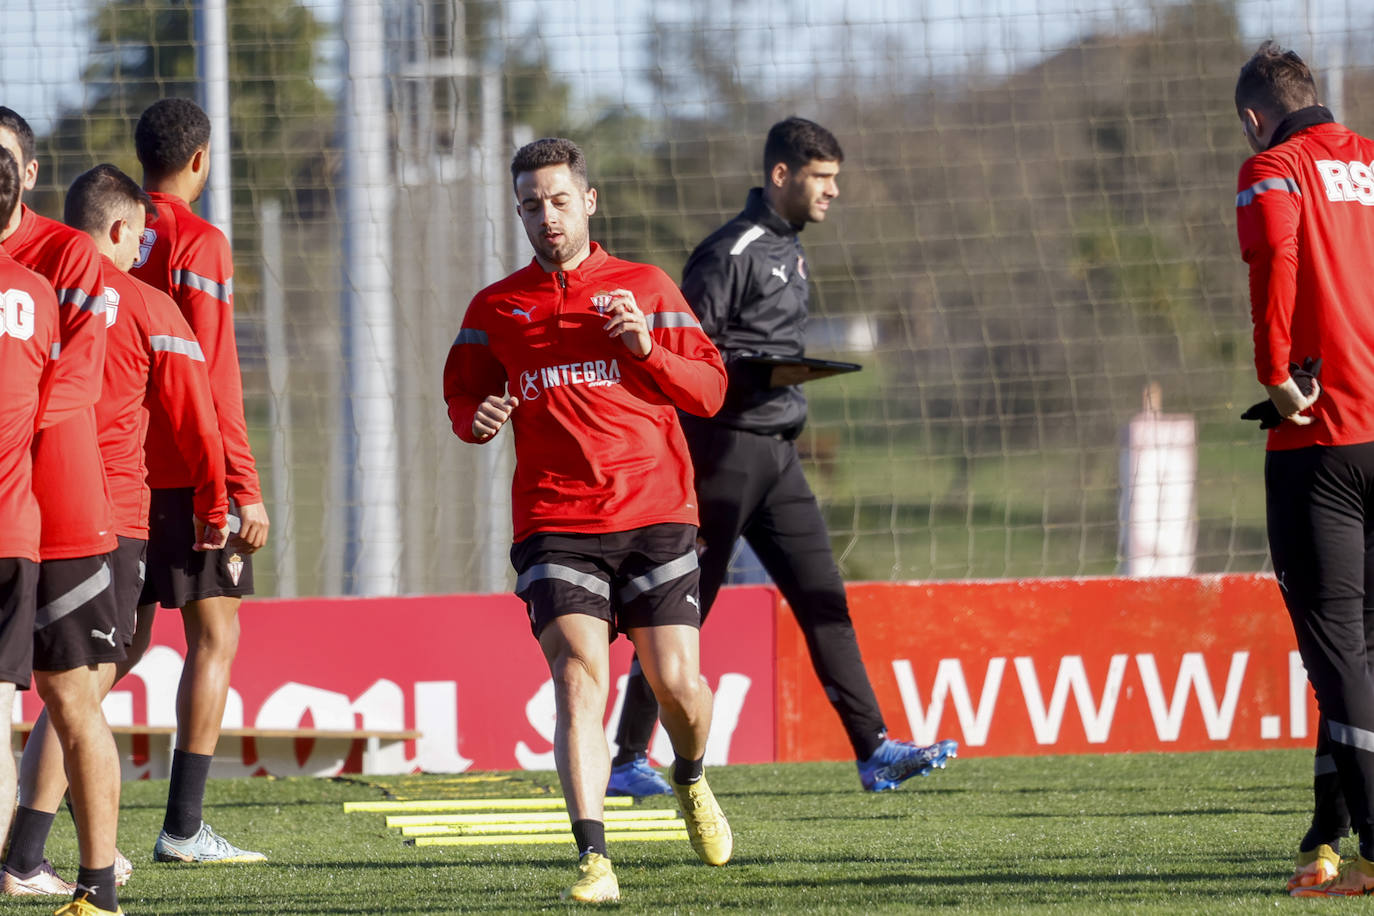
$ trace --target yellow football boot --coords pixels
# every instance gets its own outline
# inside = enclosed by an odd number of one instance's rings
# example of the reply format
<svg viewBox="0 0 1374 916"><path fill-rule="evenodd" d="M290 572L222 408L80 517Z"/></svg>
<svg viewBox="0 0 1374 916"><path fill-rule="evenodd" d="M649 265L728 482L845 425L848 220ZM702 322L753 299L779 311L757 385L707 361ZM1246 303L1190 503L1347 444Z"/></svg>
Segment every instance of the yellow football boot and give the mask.
<svg viewBox="0 0 1374 916"><path fill-rule="evenodd" d="M689 785L681 785L673 781L672 787L682 809L686 823L691 844L701 860L709 865L720 866L728 862L732 854L733 838L730 826L704 777Z"/></svg>
<svg viewBox="0 0 1374 916"><path fill-rule="evenodd" d="M581 856L578 863L579 878L563 896L575 901L592 903L615 901L619 899L618 881L612 867L611 859L594 852L588 852Z"/></svg>

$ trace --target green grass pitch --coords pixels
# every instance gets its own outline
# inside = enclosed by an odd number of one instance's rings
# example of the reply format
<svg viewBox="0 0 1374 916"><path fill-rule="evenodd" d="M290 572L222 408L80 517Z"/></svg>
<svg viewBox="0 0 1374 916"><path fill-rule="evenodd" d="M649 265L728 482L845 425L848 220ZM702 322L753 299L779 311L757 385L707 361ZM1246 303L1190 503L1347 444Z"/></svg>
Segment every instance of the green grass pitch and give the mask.
<svg viewBox="0 0 1374 916"><path fill-rule="evenodd" d="M736 832L735 859L723 869L699 865L686 842L624 843L612 847L625 912L841 913L880 912L1245 913L1351 907L1353 902L1292 900L1282 892L1294 850L1310 814L1311 752L1271 751L955 760L948 769L879 796L862 793L852 764L753 765L709 769L707 774ZM566 846L419 848L406 845L380 814L343 813L344 801L401 798L528 796L557 791L552 773L484 773L443 776L211 781L206 819L233 842L268 853L267 865L186 867L151 863L151 847L161 823L166 781L125 784L119 843L136 868L120 902L132 914L393 914L563 912L577 908L558 899L573 877L573 848ZM60 874L75 877L76 853L71 820L62 814L48 848ZM59 901L49 898L9 898L6 913L51 913ZM644 807L666 807L661 797L640 803Z"/></svg>

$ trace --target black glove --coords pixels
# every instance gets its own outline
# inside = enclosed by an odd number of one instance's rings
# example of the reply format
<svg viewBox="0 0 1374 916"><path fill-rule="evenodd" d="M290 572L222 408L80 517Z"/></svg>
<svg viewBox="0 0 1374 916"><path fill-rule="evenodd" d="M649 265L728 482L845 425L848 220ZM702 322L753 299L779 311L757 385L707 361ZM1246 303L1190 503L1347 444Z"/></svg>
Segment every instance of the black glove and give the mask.
<svg viewBox="0 0 1374 916"><path fill-rule="evenodd" d="M1321 358L1314 359L1308 356L1301 367L1294 363L1290 363L1290 374L1300 391L1305 395L1310 395L1314 389L1316 380L1319 375L1322 364ZM1241 416L1242 420L1258 420L1262 431L1278 427L1284 420L1272 400L1266 399L1249 407Z"/></svg>

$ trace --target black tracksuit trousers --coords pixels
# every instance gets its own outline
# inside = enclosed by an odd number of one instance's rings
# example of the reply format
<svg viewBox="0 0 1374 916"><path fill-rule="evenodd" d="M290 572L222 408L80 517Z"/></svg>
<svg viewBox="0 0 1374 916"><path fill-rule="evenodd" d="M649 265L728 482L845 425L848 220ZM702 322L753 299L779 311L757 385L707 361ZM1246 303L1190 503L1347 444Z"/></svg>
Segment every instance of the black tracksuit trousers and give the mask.
<svg viewBox="0 0 1374 916"><path fill-rule="evenodd" d="M1374 443L1345 446L1319 446L1267 453L1265 469L1268 533L1275 574L1296 633L1298 647L1321 712L1314 773L1315 818L1301 848L1311 850L1320 842L1335 845L1351 826L1359 832L1361 853L1374 858L1374 667L1374 466Z"/></svg>
<svg viewBox="0 0 1374 916"><path fill-rule="evenodd" d="M700 516L700 595L703 623L725 578L736 540L743 535L786 600L804 634L815 672L841 719L858 760L867 759L883 740L884 722L859 651L848 608L844 585L833 557L825 524L802 469L794 441L735 429L686 416L682 422L694 465ZM657 705L636 663L632 668L617 734L619 761L647 751L657 714Z"/></svg>

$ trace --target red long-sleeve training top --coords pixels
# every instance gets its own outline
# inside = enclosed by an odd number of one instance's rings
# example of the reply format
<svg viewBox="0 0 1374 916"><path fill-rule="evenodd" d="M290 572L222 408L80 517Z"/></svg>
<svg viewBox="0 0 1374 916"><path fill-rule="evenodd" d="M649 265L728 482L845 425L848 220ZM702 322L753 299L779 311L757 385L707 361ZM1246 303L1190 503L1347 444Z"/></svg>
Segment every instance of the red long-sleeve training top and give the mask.
<svg viewBox="0 0 1374 916"><path fill-rule="evenodd" d="M55 291L58 302L61 340L60 368L48 393L42 425L53 423L37 433L33 445L33 485L42 516L41 560L67 559L105 554L117 546L110 500L99 452L93 406L99 398L106 338L106 320L99 253L88 235L23 207L20 225L2 244L17 262L47 279Z"/></svg>
<svg viewBox="0 0 1374 916"><path fill-rule="evenodd" d="M0 557L39 560L41 512L33 490L31 446L44 393L56 383L60 337L58 306L49 282L21 266L0 247Z"/></svg>
<svg viewBox="0 0 1374 916"><path fill-rule="evenodd" d="M133 276L170 295L189 324L205 355L226 463L225 478L228 496L241 506L263 502L260 485L248 437L244 413L243 392L233 321L232 258L227 240L216 227L194 214L182 198L159 192L149 192L157 207L157 220L144 230L139 263L132 269ZM173 432L165 418L155 413L150 417L146 451L149 485L154 488L196 487L197 476L180 455Z"/></svg>
<svg viewBox="0 0 1374 916"><path fill-rule="evenodd" d="M610 257L594 242L589 257L575 270L547 273L535 262L474 296L444 368L444 394L454 431L463 441L476 442L471 423L483 399L509 391L521 401L512 414L517 462L512 488L514 536L517 541L540 531L607 533L661 523L698 524L692 468L676 410L709 417L723 402L727 379L722 359L671 280L658 268ZM629 289L646 318L654 346L642 361L603 329L611 290Z"/></svg>
<svg viewBox="0 0 1374 916"><path fill-rule="evenodd" d="M1374 286L1370 274L1374 255L1374 143L1333 122L1303 128L1279 144L1246 160L1239 173L1237 204L1238 240L1249 271L1256 368L1260 384L1277 385L1289 377L1289 363L1320 356L1322 394L1308 412L1316 421L1303 427L1287 421L1269 432L1268 450L1284 450L1316 445L1346 445L1374 441Z"/></svg>
<svg viewBox="0 0 1374 916"><path fill-rule="evenodd" d="M144 451L150 411L158 414L171 430L183 460L197 477L194 505L196 515L218 528L227 521L223 452L204 354L176 304L165 294L123 272L107 258L102 258L107 313L108 335L101 400L96 405L100 449L114 505L116 534L130 538L147 539L150 502Z"/></svg>

